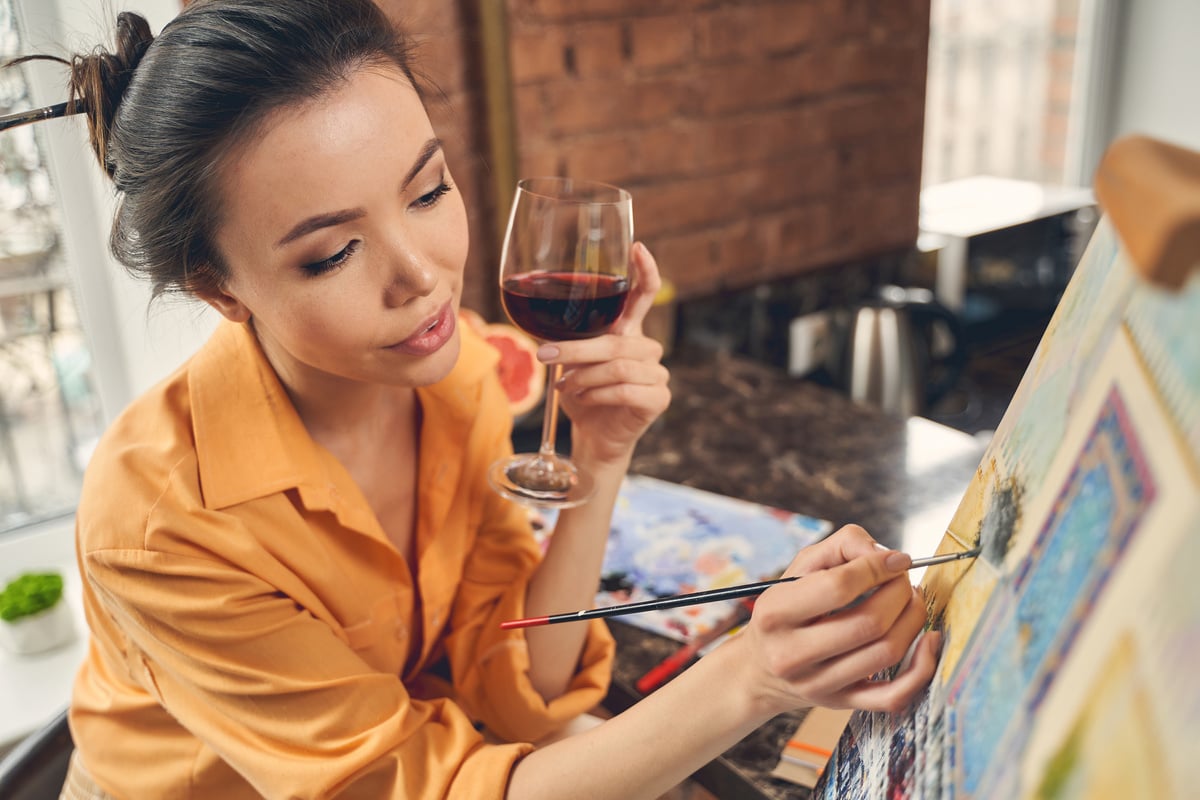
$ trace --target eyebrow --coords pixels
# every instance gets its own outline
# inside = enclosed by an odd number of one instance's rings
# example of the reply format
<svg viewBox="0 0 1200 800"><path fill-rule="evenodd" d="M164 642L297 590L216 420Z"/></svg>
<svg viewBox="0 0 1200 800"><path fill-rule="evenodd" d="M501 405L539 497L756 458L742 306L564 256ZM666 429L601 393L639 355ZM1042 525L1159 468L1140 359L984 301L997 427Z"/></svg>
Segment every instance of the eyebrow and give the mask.
<svg viewBox="0 0 1200 800"><path fill-rule="evenodd" d="M361 218L367 213L361 207L343 210L315 215L300 222L285 234L273 247L280 248L300 238L323 228L335 226ZM405 190L442 146L442 141L435 137L425 143L401 185L401 191Z"/></svg>
<svg viewBox="0 0 1200 800"><path fill-rule="evenodd" d="M435 153L439 151L442 147L442 142L440 138L434 137L426 142L402 183L401 190L405 189L416 177L431 159Z"/></svg>

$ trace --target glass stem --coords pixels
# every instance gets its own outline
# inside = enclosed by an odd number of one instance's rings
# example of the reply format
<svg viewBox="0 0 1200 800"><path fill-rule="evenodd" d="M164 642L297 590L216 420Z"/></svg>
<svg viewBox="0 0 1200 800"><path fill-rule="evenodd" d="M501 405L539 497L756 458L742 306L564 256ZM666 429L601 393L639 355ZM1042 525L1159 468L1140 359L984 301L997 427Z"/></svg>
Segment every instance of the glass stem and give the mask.
<svg viewBox="0 0 1200 800"><path fill-rule="evenodd" d="M559 396L557 386L562 374L562 364L551 364L548 371L546 399L545 401L541 444L539 450L539 456L553 456L555 452L555 446L558 416Z"/></svg>

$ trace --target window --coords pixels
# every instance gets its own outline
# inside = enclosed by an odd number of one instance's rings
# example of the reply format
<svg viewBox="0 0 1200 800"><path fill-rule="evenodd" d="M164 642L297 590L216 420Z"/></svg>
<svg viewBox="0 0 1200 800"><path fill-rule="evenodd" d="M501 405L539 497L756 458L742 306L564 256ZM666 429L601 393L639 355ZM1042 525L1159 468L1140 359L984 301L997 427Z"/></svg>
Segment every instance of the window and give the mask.
<svg viewBox="0 0 1200 800"><path fill-rule="evenodd" d="M39 125L27 125L0 133L0 533L41 519L70 512L75 505L84 466L104 422L92 378L92 367L64 260L57 199L46 164ZM20 67L0 70L0 115L33 108L28 80ZM0 0L0 57L4 62L22 52L12 0Z"/></svg>
<svg viewBox="0 0 1200 800"><path fill-rule="evenodd" d="M932 0L923 185L930 186L981 174L1046 184L1071 183L1073 178L1068 159L1072 114L1080 110L1072 107L1078 51L1087 30L1079 22L1087 0Z"/></svg>

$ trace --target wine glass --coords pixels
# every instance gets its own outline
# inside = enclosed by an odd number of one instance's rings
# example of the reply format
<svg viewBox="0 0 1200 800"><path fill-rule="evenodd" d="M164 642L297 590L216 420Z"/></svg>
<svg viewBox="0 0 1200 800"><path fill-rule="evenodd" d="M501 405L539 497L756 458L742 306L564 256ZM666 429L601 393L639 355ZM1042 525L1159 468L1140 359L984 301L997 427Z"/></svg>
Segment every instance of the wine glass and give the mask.
<svg viewBox="0 0 1200 800"><path fill-rule="evenodd" d="M632 206L629 192L607 184L568 178L547 177L519 180L502 249L499 277L502 302L509 319L518 327L541 341L574 340L595 337L607 332L624 310L630 287L628 265L632 243ZM593 490L593 479L555 449L559 399L557 386L563 368L558 364L549 366L541 444L538 452L521 454L497 461L489 468L489 480L498 493L527 505L557 508L573 507L589 500Z"/></svg>

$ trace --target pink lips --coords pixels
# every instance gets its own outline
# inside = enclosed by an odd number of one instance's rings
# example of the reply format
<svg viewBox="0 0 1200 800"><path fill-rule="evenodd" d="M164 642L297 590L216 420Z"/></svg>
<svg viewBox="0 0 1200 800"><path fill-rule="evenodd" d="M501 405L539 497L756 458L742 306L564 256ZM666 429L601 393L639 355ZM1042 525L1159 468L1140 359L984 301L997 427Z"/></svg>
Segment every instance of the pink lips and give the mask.
<svg viewBox="0 0 1200 800"><path fill-rule="evenodd" d="M455 331L456 320L450 303L446 303L436 316L425 321L413 335L402 341L387 347L387 349L415 356L429 355L437 351L449 341Z"/></svg>

